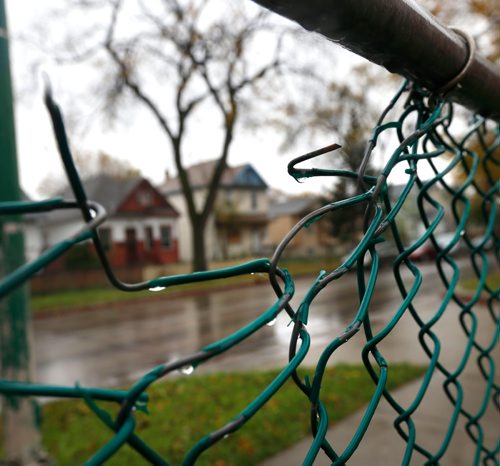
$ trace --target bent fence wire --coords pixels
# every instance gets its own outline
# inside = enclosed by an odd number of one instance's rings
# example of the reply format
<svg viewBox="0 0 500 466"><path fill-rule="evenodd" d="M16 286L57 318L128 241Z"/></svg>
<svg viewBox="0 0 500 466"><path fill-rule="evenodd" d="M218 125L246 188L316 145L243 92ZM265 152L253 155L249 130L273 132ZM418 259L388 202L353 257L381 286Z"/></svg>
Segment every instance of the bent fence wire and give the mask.
<svg viewBox="0 0 500 466"><path fill-rule="evenodd" d="M74 194L74 199L50 199L39 202L4 202L0 204L0 214L6 216L63 209L79 209L83 219L80 231L42 253L39 258L2 279L0 286L0 299L77 244L91 239L109 281L123 291L168 289L172 285L265 272L276 295L276 302L256 319L234 333L174 362L159 365L145 374L127 390L59 386L0 380L0 392L8 399L24 396L70 397L84 399L100 421L112 431L109 441L85 461L89 465L101 464L127 444L151 464L168 465L168 458L163 458L141 438L141 430L135 422L135 410L146 408L148 387L177 370L188 371L230 350L282 313L286 313L293 324L289 345L289 361L276 378L242 412L215 431L196 441L185 455L184 465L194 464L202 453L230 433L242 428L289 378L310 402L312 441L303 463L310 466L321 451L336 465L345 464L358 447L382 398L394 409L394 428L407 444L401 464L408 464L415 451L424 456L429 464L437 464L446 452L461 419L465 419L466 432L476 445L474 464L496 464L500 446L486 443L482 419L487 409L498 408L500 390L494 378L496 368L493 353L499 334L498 292L487 281L489 272L498 266L498 227L495 223L499 183L494 173L498 173L500 136L499 126L478 116L470 116L466 124L464 113L454 119L456 109L450 101L435 98L411 82L404 82L379 119L367 144L365 159L357 172L319 168L300 168L299 164L323 154L335 158L336 144L299 157L289 163L289 173L295 180L323 176L348 179L356 188L358 194L325 205L304 217L282 240L271 259L263 258L232 267L183 275L166 276L135 284L124 283L113 273L96 230L106 219L105 209L87 197L70 152L60 111L48 91L46 99L63 163ZM295 234L334 210L347 212L356 203L365 206L361 239L346 260L335 270L321 271L296 310L290 302L294 293L294 277L280 266L280 258ZM334 437L327 436L328 414L322 400L321 388L327 363L335 362L336 351L355 337L364 341L361 359L374 384L373 396L347 446L341 448ZM302 379L296 371L310 349L311 338L307 326L314 301L324 288L339 280L351 270L356 270L360 305L352 309L352 322L325 347L310 378ZM389 363L384 357L382 343L390 335L398 332L398 325L403 317L412 319L418 328L416 337L428 359L428 368L412 403L403 406L387 386ZM433 377L438 372L445 378L442 387L453 411L437 448L419 443L414 419ZM393 264L394 282L401 295L399 307L387 310L392 314L383 328L375 328L370 310L380 268L378 250L389 234L393 237L399 253ZM437 252L435 258L443 292L442 304L427 319L417 301L423 275L412 254L425 244L431 243ZM441 343L435 327L446 312L454 312L466 342L462 348L458 364L448 368L440 358ZM476 411L466 409L460 376L469 365L476 365L484 380L481 403ZM468 248L467 258L477 280L472 296L464 299L457 291L460 272L455 256L456 249ZM423 234L415 241L409 241L400 224L401 214L408 205L417 213ZM378 175L365 173L369 158L376 146L390 156ZM398 172L397 178L405 180L404 189L394 198L390 194L388 179ZM485 343L476 338L478 322L489 319L490 339ZM120 405L118 416L114 417L96 403L100 400L114 401ZM453 224L453 233L445 244L437 240L444 221Z"/></svg>

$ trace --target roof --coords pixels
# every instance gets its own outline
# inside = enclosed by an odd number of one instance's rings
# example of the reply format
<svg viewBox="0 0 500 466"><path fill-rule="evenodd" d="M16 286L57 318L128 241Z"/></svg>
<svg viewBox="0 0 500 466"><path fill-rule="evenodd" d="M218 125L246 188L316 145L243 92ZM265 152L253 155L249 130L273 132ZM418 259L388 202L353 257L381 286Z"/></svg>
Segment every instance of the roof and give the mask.
<svg viewBox="0 0 500 466"><path fill-rule="evenodd" d="M267 189L268 185L250 164L239 165L241 166L230 167L226 167L221 179L220 188L239 188L262 189ZM186 168L192 189L202 189L208 186L216 166L217 160L211 160L211 161L199 163ZM173 194L181 191L181 185L178 177L173 177L166 180L159 188L164 194Z"/></svg>
<svg viewBox="0 0 500 466"><path fill-rule="evenodd" d="M20 188L20 195L21 201L26 201L31 202L34 200L23 190L25 189Z"/></svg>
<svg viewBox="0 0 500 466"><path fill-rule="evenodd" d="M100 203L106 210L108 216L115 215L123 203L128 197L140 184L145 182L164 199L157 189L149 181L142 177L126 178L115 177L105 174L101 174L82 181L88 199ZM67 220L74 217L80 217L81 215L76 209L55 211L50 213L53 221L62 220ZM76 198L71 189L68 187L57 195L67 200ZM177 211L165 200L166 205L173 214L178 215Z"/></svg>
<svg viewBox="0 0 500 466"><path fill-rule="evenodd" d="M109 175L103 174L83 181L85 190L87 194L87 198L95 201L101 204L106 210L109 215L115 213L126 197L136 188L143 178L117 178ZM62 197L66 198L75 197L68 188L64 193Z"/></svg>
<svg viewBox="0 0 500 466"><path fill-rule="evenodd" d="M274 203L270 205L269 214L270 218L275 218L280 216L289 215L300 215L311 211L318 206L318 199L315 197L297 197L295 198L291 198L283 202Z"/></svg>
<svg viewBox="0 0 500 466"><path fill-rule="evenodd" d="M31 213L27 213L23 214L23 221L27 223L34 224L39 223L41 216L46 213L44 212L29 212ZM21 187L20 189L20 201L25 202L34 202L34 201Z"/></svg>

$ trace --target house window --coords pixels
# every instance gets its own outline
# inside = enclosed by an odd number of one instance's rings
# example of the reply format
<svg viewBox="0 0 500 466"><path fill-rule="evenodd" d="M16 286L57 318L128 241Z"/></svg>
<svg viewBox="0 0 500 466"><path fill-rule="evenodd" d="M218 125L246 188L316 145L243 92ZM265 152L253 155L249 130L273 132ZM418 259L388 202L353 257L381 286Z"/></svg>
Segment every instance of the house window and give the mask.
<svg viewBox="0 0 500 466"><path fill-rule="evenodd" d="M231 189L227 189L225 192L225 202L227 207L232 207L233 205L233 192Z"/></svg>
<svg viewBox="0 0 500 466"><path fill-rule="evenodd" d="M42 247L41 251L44 251L49 248L49 234L47 230L43 228L42 233Z"/></svg>
<svg viewBox="0 0 500 466"><path fill-rule="evenodd" d="M98 233L99 231L99 237L102 245L105 250L107 251L111 250L112 246L112 233L110 228L109 227L105 227L103 228L99 228Z"/></svg>
<svg viewBox="0 0 500 466"><path fill-rule="evenodd" d="M241 231L235 228L230 228L227 232L227 240L228 244L239 244L241 241Z"/></svg>
<svg viewBox="0 0 500 466"><path fill-rule="evenodd" d="M144 232L145 237L144 238L144 247L146 251L150 251L153 249L154 245L153 228L150 226L146 226Z"/></svg>
<svg viewBox="0 0 500 466"><path fill-rule="evenodd" d="M256 191L252 191L251 194L251 208L255 210L258 206L258 196Z"/></svg>
<svg viewBox="0 0 500 466"><path fill-rule="evenodd" d="M171 230L171 226L161 226L160 229L160 234L161 246L164 248L170 248L172 244Z"/></svg>
<svg viewBox="0 0 500 466"><path fill-rule="evenodd" d="M144 206L148 206L152 204L153 202L153 196L151 192L149 191L139 191L137 194L137 200L140 205Z"/></svg>
<svg viewBox="0 0 500 466"><path fill-rule="evenodd" d="M137 233L135 228L130 227L125 229L125 243L126 259L128 264L133 264L137 263L139 259L139 255L137 239Z"/></svg>

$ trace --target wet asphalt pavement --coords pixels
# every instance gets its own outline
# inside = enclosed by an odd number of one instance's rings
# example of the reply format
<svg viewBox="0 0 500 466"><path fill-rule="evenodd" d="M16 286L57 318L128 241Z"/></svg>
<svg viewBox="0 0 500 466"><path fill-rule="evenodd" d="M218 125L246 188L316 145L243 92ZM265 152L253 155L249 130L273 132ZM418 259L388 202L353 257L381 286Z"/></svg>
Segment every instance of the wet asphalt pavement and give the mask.
<svg viewBox="0 0 500 466"><path fill-rule="evenodd" d="M129 304L110 309L64 315L35 321L35 342L37 381L44 383L105 387L128 384L138 379L155 365L187 355L234 332L256 317L275 302L276 297L267 283L251 287L235 289L170 300L167 292L161 301L138 304ZM354 273L349 273L323 290L314 300L309 313L308 330L311 336L311 347L303 364L314 365L325 347L350 324L358 309L358 291ZM198 367L196 373L286 366L291 327L288 316L283 312L272 327L266 326L229 351ZM406 444L392 426L397 413L382 399L368 429L349 463L361 466L396 466L402 464ZM444 377L436 370L424 397L412 419L415 423L418 443L433 452L438 451L453 417L453 406L443 392ZM407 311L392 332L376 346L388 363L390 373L391 363L404 361L427 364L429 359L418 340L419 327ZM439 352L439 360L451 373L459 368L468 341L460 324L460 309L452 303L432 329L440 341L439 349L428 339L429 348ZM369 311L374 334L386 326L402 302L390 268L381 270ZM418 264L424 278L417 297L413 302L420 318L427 323L439 309L445 290L432 263ZM479 352L473 347L466 370L459 376L464 395L462 407L473 413L482 413L486 385L476 363ZM460 416L446 454L439 462L444 466L468 466L476 463L477 445L467 434L466 417ZM475 339L485 348L494 340L496 329L485 305L479 303L474 309L474 320L468 317L463 320L468 329L474 328ZM340 451L348 445L364 414L362 410L340 422L330 426L327 436ZM266 461L259 466L288 466L302 463L313 439L309 437ZM329 362L360 362L362 349L366 341L361 330L333 354ZM498 412L490 402L481 419L485 444L492 450L499 436ZM402 406L411 406L421 390L422 380L417 380L391 393ZM315 277L297 279L293 303L295 310ZM320 453L314 462L319 466L331 464L326 455ZM427 459L415 452L411 464L424 464ZM460 265L463 277L471 273L464 259ZM500 348L498 343L492 353L493 360L500 361ZM414 280L409 273L404 279L408 287Z"/></svg>
<svg viewBox="0 0 500 466"><path fill-rule="evenodd" d="M267 283L255 286L169 300L168 292L163 291L166 299L149 303L127 304L110 309L58 316L35 321L34 328L35 340L36 376L37 382L57 384L105 387L126 384L136 380L156 365L191 353L234 332L260 314L275 302L276 297ZM314 364L322 350L349 325L358 308L358 296L355 274L349 273L323 290L315 299L310 311L308 330L311 335L311 347L304 364ZM197 368L199 372L279 367L286 365L291 328L288 316L283 312L272 327L265 327L234 348ZM378 346L390 361L428 362L428 358L418 342L418 327L410 316L405 315L398 324L398 328ZM391 268L387 268L380 273L370 311L375 331L387 323L402 300L393 278ZM427 319L436 312L444 292L432 263L420 265L424 279L415 304L423 318ZM365 342L362 330L332 356L331 362L359 362L361 350ZM455 316L448 313L435 328L456 326L457 337L442 343L452 353L461 353L465 339ZM293 302L295 308L314 281L314 277L296 279L296 290ZM408 284L413 278L408 274Z"/></svg>

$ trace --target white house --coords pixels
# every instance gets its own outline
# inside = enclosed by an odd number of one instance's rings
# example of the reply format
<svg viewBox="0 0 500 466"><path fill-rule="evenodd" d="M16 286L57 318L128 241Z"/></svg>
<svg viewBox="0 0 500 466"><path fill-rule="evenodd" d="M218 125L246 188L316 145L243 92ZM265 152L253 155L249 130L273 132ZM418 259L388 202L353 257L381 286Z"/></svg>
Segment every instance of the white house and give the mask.
<svg viewBox="0 0 500 466"><path fill-rule="evenodd" d="M262 255L268 220L269 201L267 184L249 163L241 166L227 167L223 174L215 203L215 208L207 223L205 235L207 254L207 260L216 260L256 255ZM181 261L192 261L191 229L187 209L178 178L167 177L160 189L167 199L180 214L178 222L179 232L179 252ZM207 194L207 187L215 167L215 161L209 161L190 166L187 170L196 205L200 210Z"/></svg>
<svg viewBox="0 0 500 466"><path fill-rule="evenodd" d="M177 223L178 213L149 181L140 177L124 179L102 174L84 181L85 190L88 198L101 204L106 210L108 218L98 230L107 252L110 263L115 267L123 267L131 265L164 264L178 261L178 236ZM26 255L29 260L38 256L40 252L77 232L83 225L82 214L76 209L68 210L64 209L38 215L30 215L25 226ZM65 199L73 199L74 195L68 189L60 195Z"/></svg>

